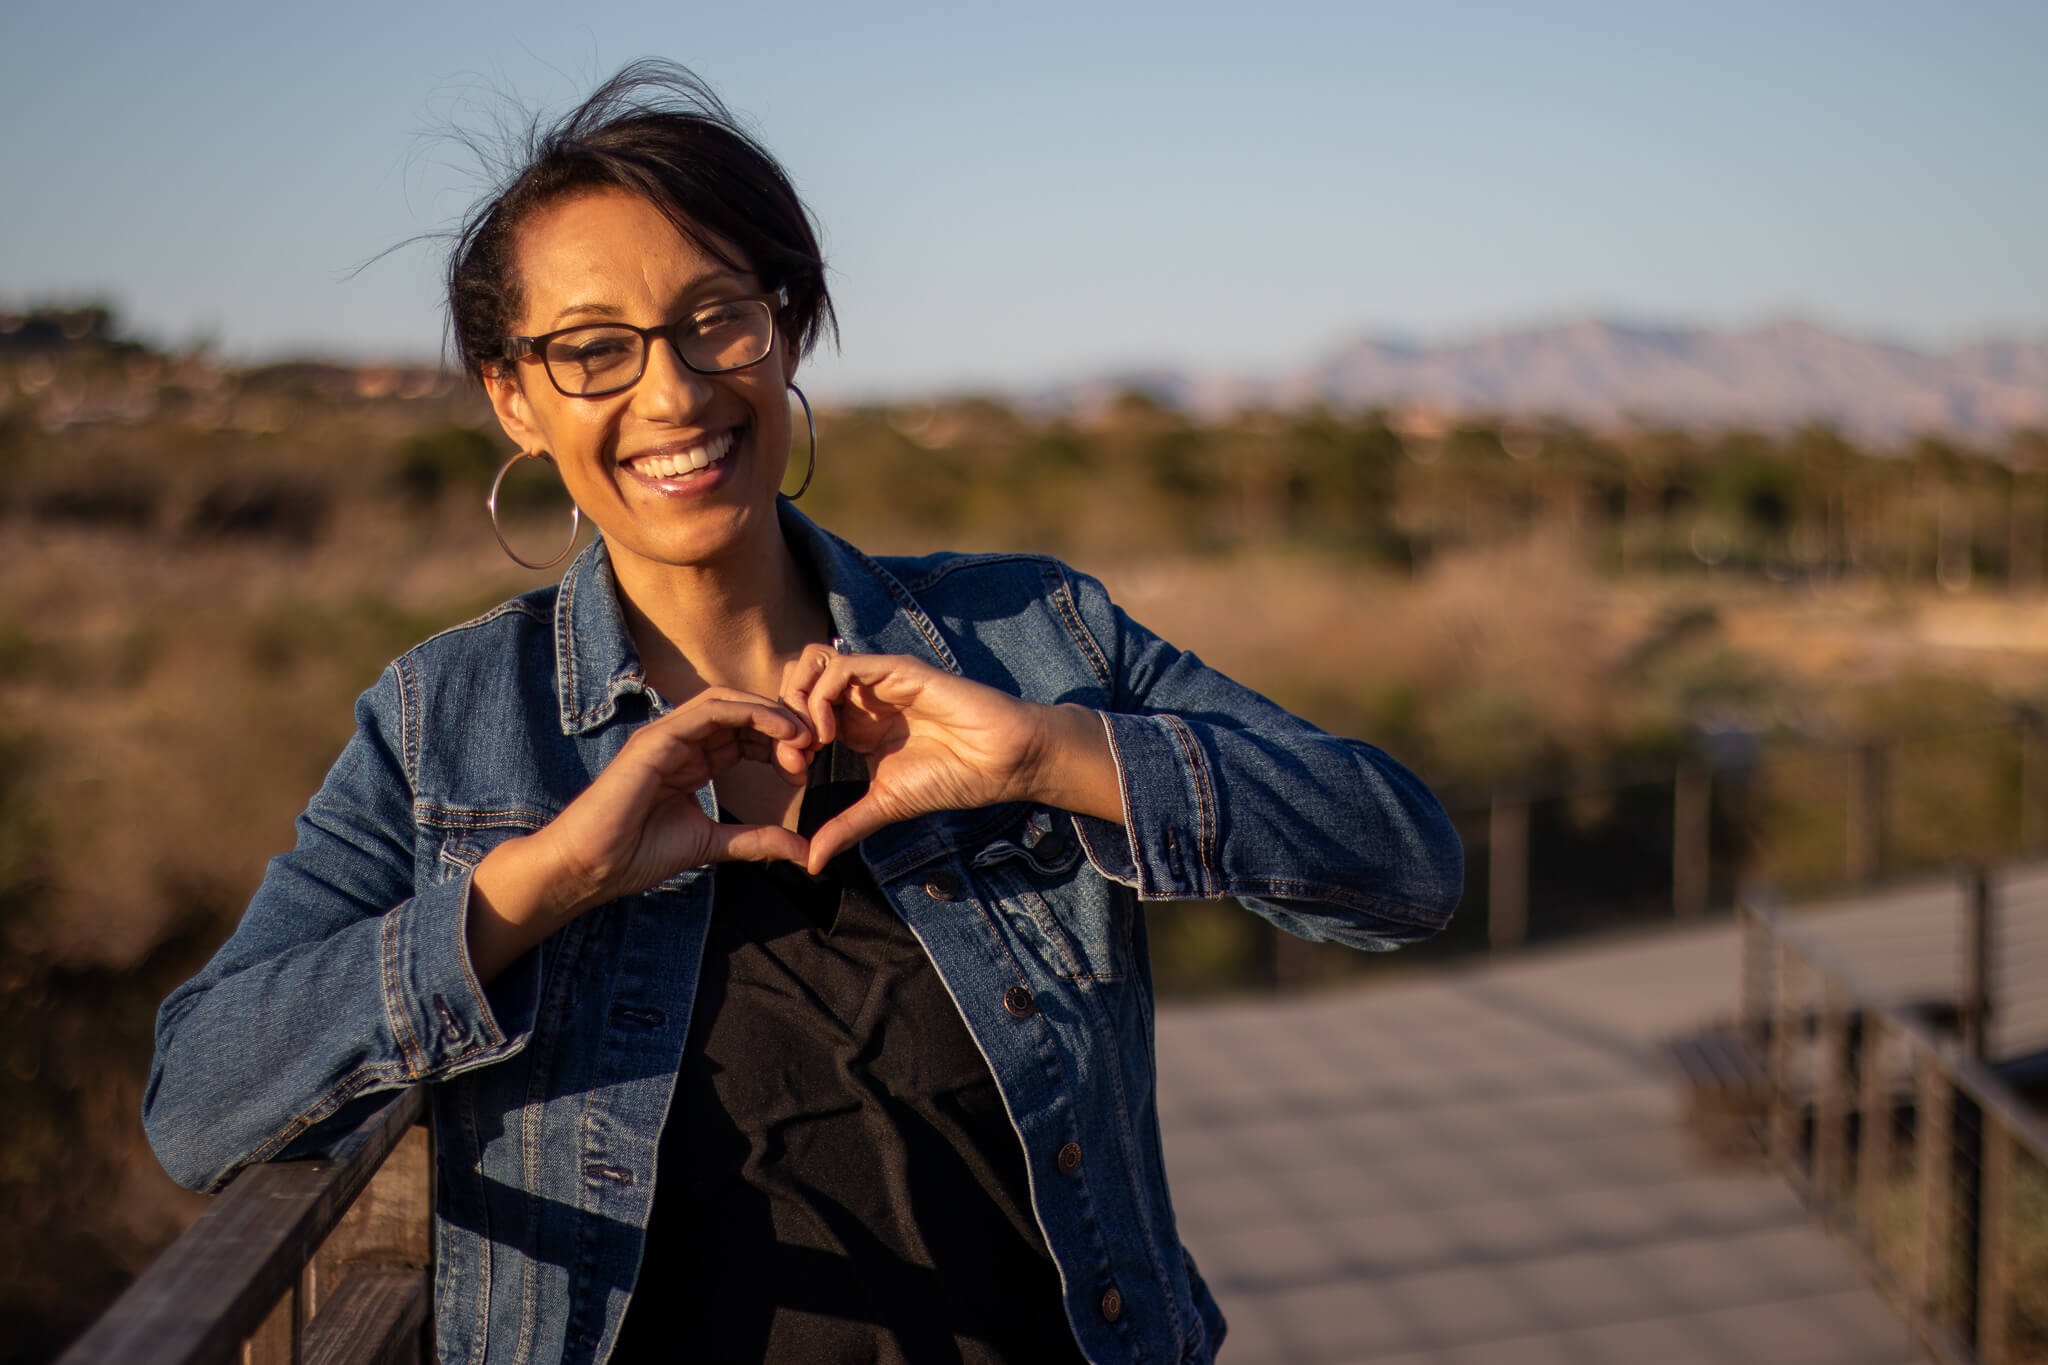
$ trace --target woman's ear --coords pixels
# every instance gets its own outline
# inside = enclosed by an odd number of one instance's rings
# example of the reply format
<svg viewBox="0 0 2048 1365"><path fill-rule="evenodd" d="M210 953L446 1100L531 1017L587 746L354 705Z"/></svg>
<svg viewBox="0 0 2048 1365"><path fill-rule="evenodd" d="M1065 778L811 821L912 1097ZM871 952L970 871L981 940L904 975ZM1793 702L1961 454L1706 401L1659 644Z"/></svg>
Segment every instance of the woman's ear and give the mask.
<svg viewBox="0 0 2048 1365"><path fill-rule="evenodd" d="M785 385L793 383L796 377L800 357L791 339L778 322L775 329L775 351L781 363Z"/></svg>
<svg viewBox="0 0 2048 1365"><path fill-rule="evenodd" d="M524 452L533 453L546 449L548 444L534 419L532 408L522 387L509 365L500 362L483 371L483 382L495 413L505 434Z"/></svg>

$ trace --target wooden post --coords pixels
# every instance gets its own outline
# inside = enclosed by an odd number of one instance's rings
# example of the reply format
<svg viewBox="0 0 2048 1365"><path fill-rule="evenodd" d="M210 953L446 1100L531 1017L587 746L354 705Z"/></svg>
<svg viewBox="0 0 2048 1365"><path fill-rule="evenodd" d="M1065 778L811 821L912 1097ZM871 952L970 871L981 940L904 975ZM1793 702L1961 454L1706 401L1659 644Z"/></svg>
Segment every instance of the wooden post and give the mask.
<svg viewBox="0 0 2048 1365"><path fill-rule="evenodd" d="M298 1365L300 1343L306 1320L304 1296L299 1286L288 1290L257 1331L244 1342L240 1355L240 1365Z"/></svg>
<svg viewBox="0 0 2048 1365"><path fill-rule="evenodd" d="M1948 1326L1951 1315L1946 1301L1951 1290L1953 1229L1952 1162L1954 1097L1937 1055L1930 1049L1921 1050L1917 1059L1918 1093L1916 1108L1917 1253L1913 1279L1913 1304L1926 1320Z"/></svg>
<svg viewBox="0 0 2048 1365"><path fill-rule="evenodd" d="M1269 945L1271 985L1276 992L1285 993L1303 989L1308 983L1314 946L1306 940L1269 924L1264 929L1272 937Z"/></svg>
<svg viewBox="0 0 2048 1365"><path fill-rule="evenodd" d="M308 1269L316 1302L323 1305L333 1299L345 1280L392 1270L422 1271L431 1287L434 1166L430 1129L422 1122L406 1132L316 1254ZM416 1347L418 1359L433 1360L432 1320L429 1313Z"/></svg>
<svg viewBox="0 0 2048 1365"><path fill-rule="evenodd" d="M1964 917L1964 953L1958 1022L1965 1056L1981 1063L1986 1058L1986 1032L1990 1018L1989 979L1992 945L1992 901L1989 873L1979 865L1966 874Z"/></svg>
<svg viewBox="0 0 2048 1365"><path fill-rule="evenodd" d="M1698 918L1707 908L1710 892L1711 775L1705 770L1682 766L1674 779L1673 853L1673 902L1675 918L1684 921Z"/></svg>
<svg viewBox="0 0 2048 1365"><path fill-rule="evenodd" d="M1979 1222L1977 1330L1976 1355L1980 1365L2012 1365L2010 1301L2014 1278L2008 1250L2009 1204L2012 1198L2015 1138L2000 1116L1987 1107L1983 1117L1982 1146L1981 1205Z"/></svg>
<svg viewBox="0 0 2048 1365"><path fill-rule="evenodd" d="M1887 1192L1893 1161L1893 1098L1889 1066L1892 1039L1889 1027L1875 1011L1865 1013L1860 1057L1859 1100L1860 1113L1857 1173L1860 1220L1867 1243L1872 1238L1868 1230L1875 1227Z"/></svg>
<svg viewBox="0 0 2048 1365"><path fill-rule="evenodd" d="M1846 1148L1848 1045L1848 1000L1845 990L1831 978L1823 978L1815 1066L1815 1094L1813 1128L1813 1186L1823 1206L1832 1203L1846 1187Z"/></svg>
<svg viewBox="0 0 2048 1365"><path fill-rule="evenodd" d="M425 1269L431 1265L433 1170L431 1130L423 1124L409 1128L323 1246L320 1258L332 1266L371 1265Z"/></svg>
<svg viewBox="0 0 2048 1365"><path fill-rule="evenodd" d="M1489 948L1496 952L1517 947L1526 940L1528 928L1528 853L1529 807L1526 801L1495 793L1489 816L1488 861Z"/></svg>
<svg viewBox="0 0 2048 1365"><path fill-rule="evenodd" d="M1773 1022L1770 1055L1771 1082L1768 1145L1771 1157L1787 1169L1799 1169L1800 1099L1794 1085L1797 1034L1802 1032L1801 963L1791 945L1781 935L1775 941Z"/></svg>
<svg viewBox="0 0 2048 1365"><path fill-rule="evenodd" d="M2020 852L2031 853L2048 844L2048 727L2041 712L2030 707L2019 712L2020 768Z"/></svg>
<svg viewBox="0 0 2048 1365"><path fill-rule="evenodd" d="M1851 883L1865 883L1875 880L1881 872L1883 857L1884 793L1883 747L1873 742L1865 742L1852 749L1850 757L1847 809L1846 874Z"/></svg>
<svg viewBox="0 0 2048 1365"><path fill-rule="evenodd" d="M1771 1035L1770 1025L1772 1002L1769 980L1771 965L1768 927L1761 913L1746 901L1739 900L1736 909L1740 935L1742 977L1740 983L1740 1029L1746 1040L1761 1052Z"/></svg>

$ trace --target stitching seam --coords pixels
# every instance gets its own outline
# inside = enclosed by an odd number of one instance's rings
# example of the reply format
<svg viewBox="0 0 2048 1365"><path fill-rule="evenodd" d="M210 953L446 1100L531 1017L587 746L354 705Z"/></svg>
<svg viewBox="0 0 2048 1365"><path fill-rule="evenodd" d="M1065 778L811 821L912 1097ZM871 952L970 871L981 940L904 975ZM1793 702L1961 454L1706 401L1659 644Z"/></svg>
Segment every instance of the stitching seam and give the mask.
<svg viewBox="0 0 2048 1365"><path fill-rule="evenodd" d="M962 671L949 648L923 609L904 586L877 561L829 531L823 531L826 536L869 569L876 580L907 615L948 670L956 675L961 675Z"/></svg>
<svg viewBox="0 0 2048 1365"><path fill-rule="evenodd" d="M1191 731L1178 716L1165 713L1162 717L1181 744L1190 772L1190 778L1197 800L1200 818L1197 863L1202 873L1202 894L1207 895L1218 878L1211 863L1215 841L1215 813L1205 767Z"/></svg>
<svg viewBox="0 0 2048 1365"><path fill-rule="evenodd" d="M398 938L395 927L399 918L412 901L384 915L382 926L383 951L382 955L383 1001L388 1022L401 1051L408 1074L418 1075L424 1071L425 1055L414 1036L402 1009L397 1008L398 980Z"/></svg>
<svg viewBox="0 0 2048 1365"><path fill-rule="evenodd" d="M1088 659L1105 690L1113 699L1114 683L1106 657L1081 618L1078 606L1073 597L1066 574L1047 570L1053 589L1053 602L1057 613Z"/></svg>

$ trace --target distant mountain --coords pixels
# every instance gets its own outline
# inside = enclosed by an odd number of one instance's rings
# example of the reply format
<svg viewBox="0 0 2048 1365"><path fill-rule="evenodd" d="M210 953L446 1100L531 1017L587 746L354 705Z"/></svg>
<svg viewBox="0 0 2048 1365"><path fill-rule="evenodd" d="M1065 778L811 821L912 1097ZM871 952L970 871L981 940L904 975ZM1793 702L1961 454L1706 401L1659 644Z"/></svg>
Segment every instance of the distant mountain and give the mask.
<svg viewBox="0 0 2048 1365"><path fill-rule="evenodd" d="M1523 416L1556 415L1595 425L1641 422L1780 428L1822 420L1865 439L1889 442L1927 431L1980 439L2001 437L2017 426L2048 426L2048 341L1988 340L1936 354L1845 335L1794 319L1744 331L1643 327L1589 319L1556 326L1501 332L1454 344L1419 346L1365 338L1342 347L1303 371L1269 378L1154 372L1121 376L1060 391L1062 403L1086 406L1130 387L1207 417L1255 405L1293 407L1319 400L1345 409L1380 404Z"/></svg>

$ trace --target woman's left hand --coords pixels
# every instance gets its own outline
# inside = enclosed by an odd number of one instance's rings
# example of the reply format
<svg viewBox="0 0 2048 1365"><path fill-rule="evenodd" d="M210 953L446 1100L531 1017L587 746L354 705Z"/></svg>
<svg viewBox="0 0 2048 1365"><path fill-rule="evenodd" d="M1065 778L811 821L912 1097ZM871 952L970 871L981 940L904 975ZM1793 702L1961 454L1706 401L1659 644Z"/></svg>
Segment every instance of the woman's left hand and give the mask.
<svg viewBox="0 0 2048 1365"><path fill-rule="evenodd" d="M1036 705L906 656L842 655L823 645L812 645L785 669L781 698L785 705L810 720L819 746L836 741L865 757L870 779L867 795L811 835L808 867L816 875L835 855L886 825L934 811L972 809L1015 801L1037 802L1121 822L1123 818L1121 788L1101 717L1085 707Z"/></svg>

